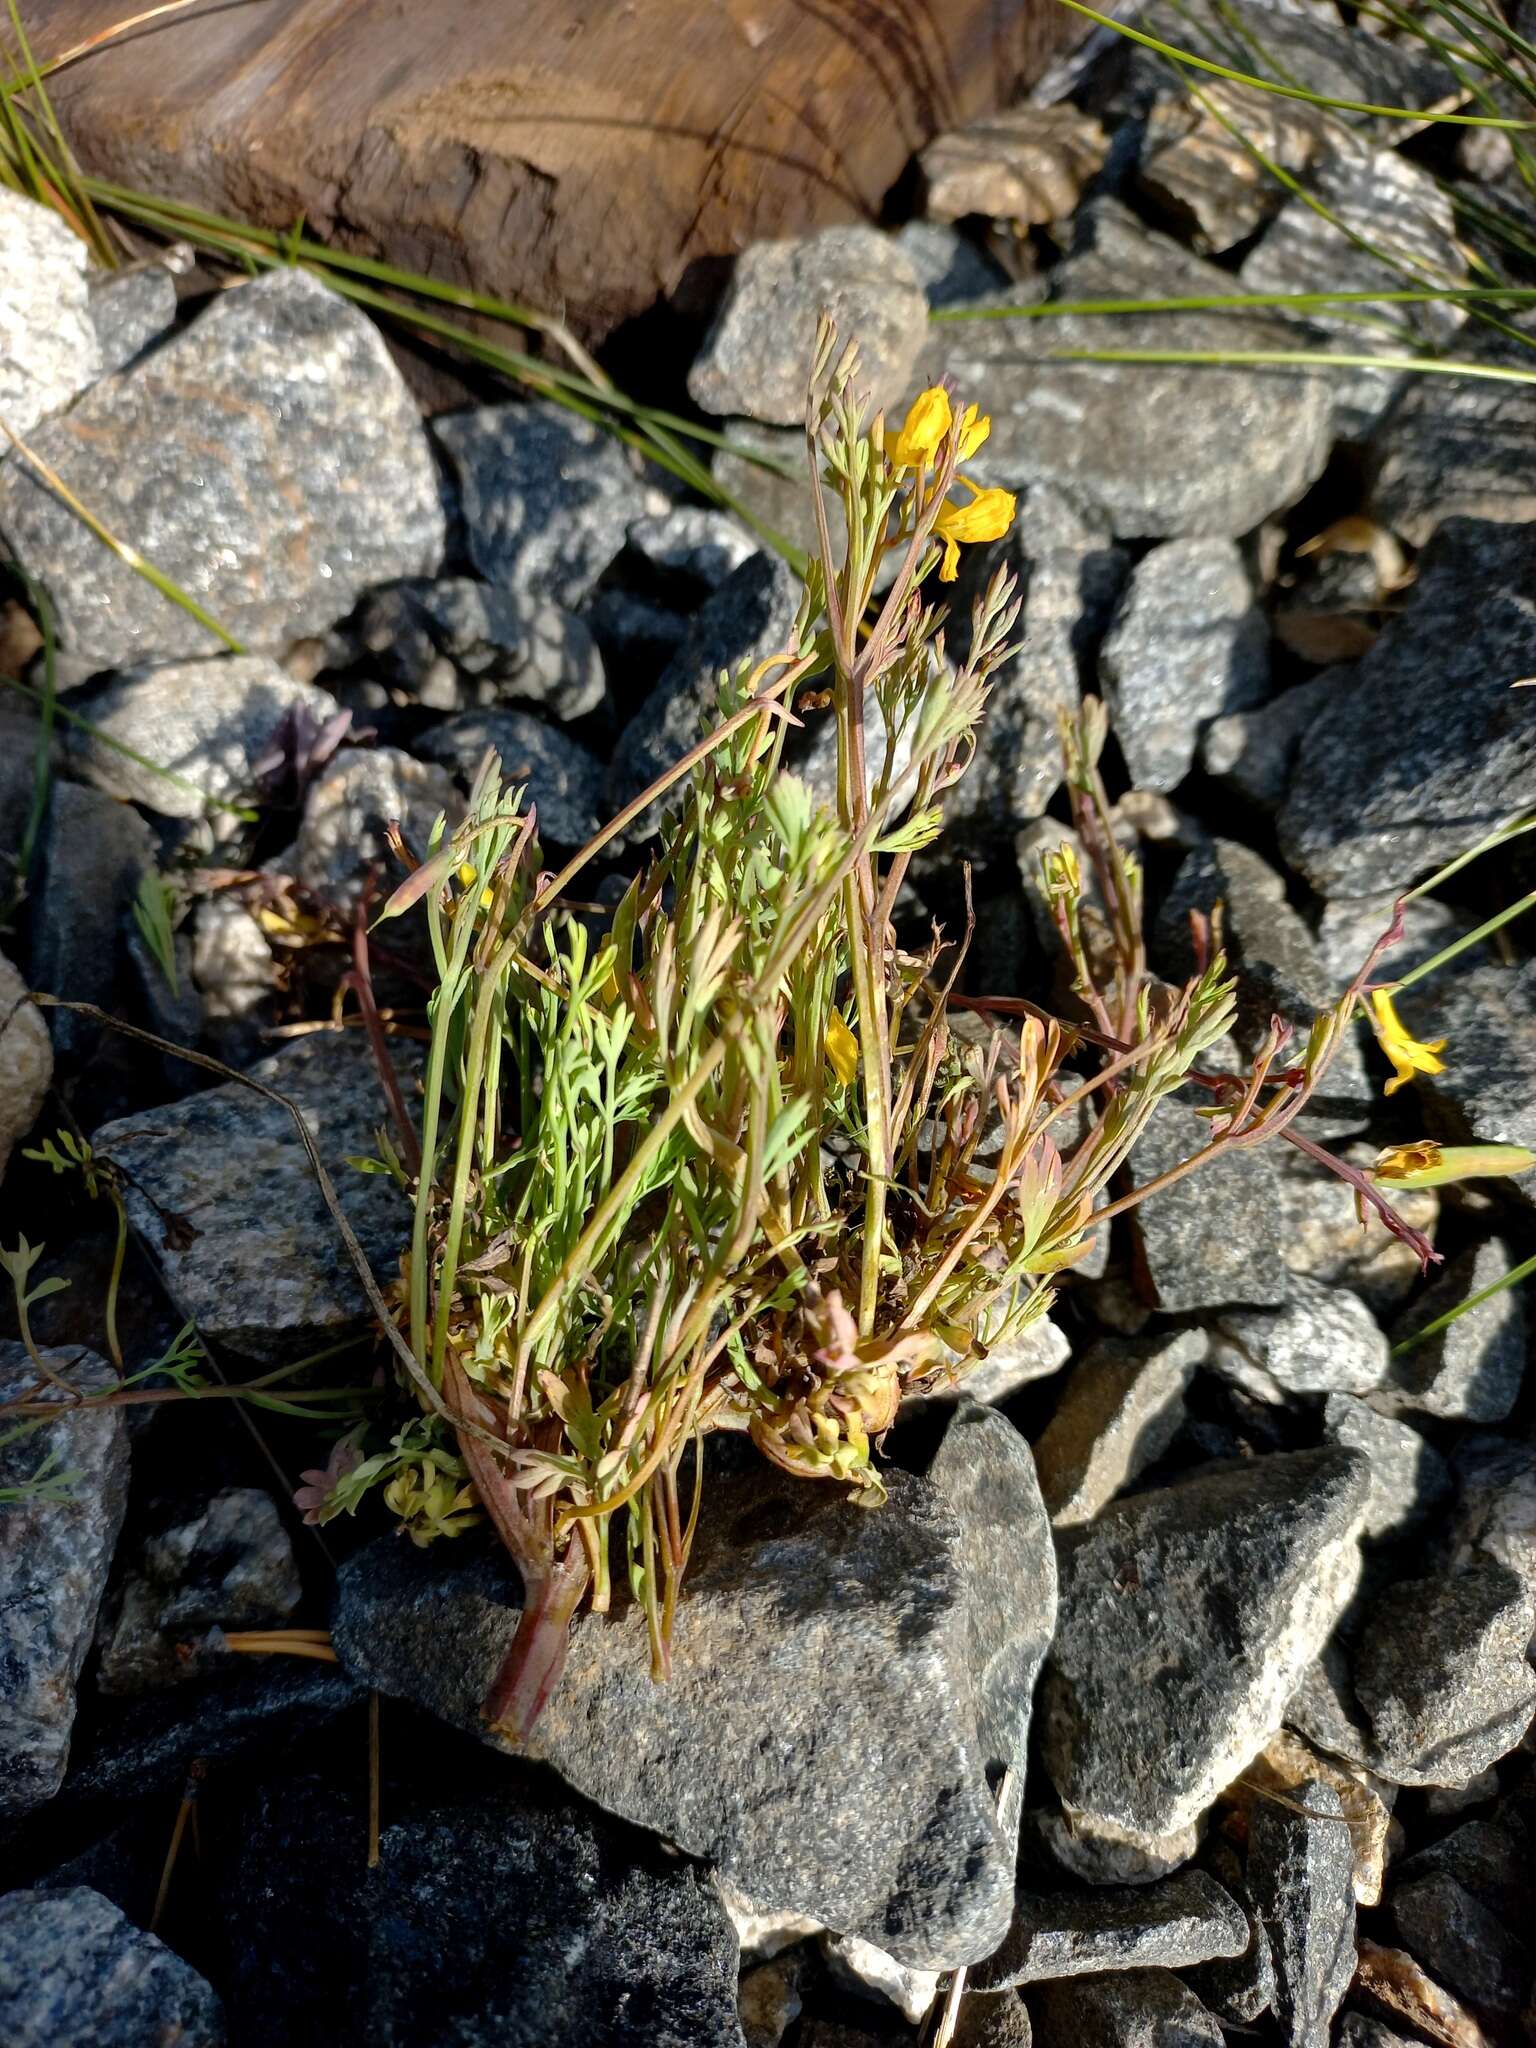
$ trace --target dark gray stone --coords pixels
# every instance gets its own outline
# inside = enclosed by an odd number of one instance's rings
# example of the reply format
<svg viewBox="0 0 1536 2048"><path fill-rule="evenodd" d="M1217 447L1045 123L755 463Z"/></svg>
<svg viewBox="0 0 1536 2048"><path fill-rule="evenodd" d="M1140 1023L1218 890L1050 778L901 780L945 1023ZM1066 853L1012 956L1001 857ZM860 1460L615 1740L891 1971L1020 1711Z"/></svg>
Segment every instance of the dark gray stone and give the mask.
<svg viewBox="0 0 1536 2048"><path fill-rule="evenodd" d="M1536 726L1511 683L1536 671L1536 611L1528 598L1536 568L1536 529L1455 518L1444 525L1420 559L1415 590L1335 697L1306 731L1279 823L1284 857L1322 894L1359 896L1390 887L1401 890L1519 811L1536 782Z"/></svg>
<svg viewBox="0 0 1536 2048"><path fill-rule="evenodd" d="M1280 1400L1295 1394L1366 1394L1381 1385L1391 1365L1387 1340L1367 1306L1352 1292L1294 1276L1292 1301L1274 1309L1228 1309L1217 1315L1212 1328L1210 1367L1261 1398Z"/></svg>
<svg viewBox="0 0 1536 2048"><path fill-rule="evenodd" d="M1532 1828L1517 1800L1509 1800L1494 1817L1470 1820L1393 1866L1395 1881L1405 1888L1435 1874L1447 1875L1489 1912L1513 1929L1529 1928L1536 1913L1536 1862Z"/></svg>
<svg viewBox="0 0 1536 2048"><path fill-rule="evenodd" d="M810 472L803 429L770 427L747 419L723 423L728 446L715 449L710 466L716 483L729 496L733 508L758 536L758 545L771 545L771 534L778 534L811 557L819 556L819 538L809 480ZM826 506L835 559L839 560L846 535L840 506L828 499Z"/></svg>
<svg viewBox="0 0 1536 2048"><path fill-rule="evenodd" d="M7 281L0 307L0 413L15 434L27 439L38 422L67 405L99 373L102 350L89 311L86 244L56 211L8 188L0 191L0 273Z"/></svg>
<svg viewBox="0 0 1536 2048"><path fill-rule="evenodd" d="M1394 1886L1389 1902L1399 1941L1433 1976L1481 2011L1514 2020L1526 2005L1536 1960L1531 1946L1450 1874L1442 1870Z"/></svg>
<svg viewBox="0 0 1536 2048"><path fill-rule="evenodd" d="M1447 1557L1452 1564L1469 1563L1482 1554L1505 1565L1525 1582L1536 1589L1536 1444L1480 1433L1463 1436L1452 1454L1458 1496L1455 1511L1444 1534Z"/></svg>
<svg viewBox="0 0 1536 2048"><path fill-rule="evenodd" d="M91 1137L97 1153L114 1161L125 1174L124 1197L131 1220L155 1258L174 1303L210 1340L261 1361L302 1355L359 1328L367 1312L361 1285L318 1189L288 1110L233 1081L166 1106L105 1125ZM387 1119L385 1100L363 1033L303 1037L250 1069L252 1076L297 1102L330 1173L345 1213L376 1273L388 1280L409 1230L409 1209L388 1176L364 1175L346 1164L349 1157L373 1153L376 1131ZM410 1069L399 1040L393 1046L409 1092Z"/></svg>
<svg viewBox="0 0 1536 2048"><path fill-rule="evenodd" d="M1451 1473L1440 1453L1410 1423L1380 1414L1375 1408L1347 1393L1330 1393L1324 1407L1323 1426L1326 1441L1360 1451L1370 1460L1372 1484L1361 1536L1367 1539L1390 1539L1418 1526L1448 1499L1452 1489Z"/></svg>
<svg viewBox="0 0 1536 2048"><path fill-rule="evenodd" d="M1038 2048L1223 2048L1224 2036L1217 2020L1172 1972L1152 1968L1043 1984L1030 1993L1030 2005Z"/></svg>
<svg viewBox="0 0 1536 2048"><path fill-rule="evenodd" d="M1268 810L1278 809L1286 794L1293 765L1308 726L1329 701L1342 671L1332 670L1285 690L1270 702L1253 710L1232 712L1214 719L1204 732L1200 756L1203 769L1237 796Z"/></svg>
<svg viewBox="0 0 1536 2048"><path fill-rule="evenodd" d="M173 2048L222 2048L226 2038L223 2009L209 1983L154 1936L133 1925L115 1905L95 1891L80 1887L62 1890L13 1892L0 1899L0 2034L9 2048Z"/></svg>
<svg viewBox="0 0 1536 2048"><path fill-rule="evenodd" d="M634 456L603 428L550 401L490 406L434 420L433 431L456 477L470 558L479 574L521 600L549 598L571 610L578 610L624 545L628 526L652 506Z"/></svg>
<svg viewBox="0 0 1536 2048"><path fill-rule="evenodd" d="M1335 2036L1335 2048L1418 2048L1418 2042L1407 2035L1395 2032L1379 2019L1356 2012L1350 2012L1341 2016Z"/></svg>
<svg viewBox="0 0 1536 2048"><path fill-rule="evenodd" d="M1020 1887L1013 1922L1002 1946L967 1978L980 1990L997 1990L1050 1979L1153 1966L1173 1969L1243 1953L1251 1936L1246 1917L1233 1898L1204 1871L1190 1870L1149 1885L1071 1893L1045 1893Z"/></svg>
<svg viewBox="0 0 1536 2048"><path fill-rule="evenodd" d="M1289 2048L1327 2048L1331 2023L1352 1978L1355 1965L1354 1854L1350 1829L1336 1790L1321 1778L1298 1785L1293 1800L1257 1799L1251 1811L1247 1873L1248 1888L1269 1943L1276 1979L1275 2008Z"/></svg>
<svg viewBox="0 0 1536 2048"><path fill-rule="evenodd" d="M1536 489L1527 455L1536 433L1536 392L1529 384L1487 378L1434 376L1411 379L1371 443L1372 481L1368 503L1372 516L1414 546L1423 546L1448 518L1465 518L1524 526L1536 519ZM1479 331L1460 340L1456 354L1497 367L1526 368L1530 352L1506 338Z"/></svg>
<svg viewBox="0 0 1536 2048"><path fill-rule="evenodd" d="M970 1410L929 1481L890 1472L890 1501L876 1513L853 1506L838 1491L760 1469L710 1479L665 1684L651 1680L643 1617L637 1609L577 1621L562 1682L534 1730L528 1754L553 1764L580 1793L712 1861L758 1912L794 1912L872 1942L909 1967L936 1969L978 1960L1000 1941L1012 1912L1016 1829L997 1807L992 1767L1023 1755L1032 1669L1049 1628L1050 1542L1024 1443L1004 1444L1005 1419ZM452 1724L483 1734L479 1706L513 1634L515 1594L512 1575L491 1556L455 1570L385 1540L343 1566L332 1636L347 1668L363 1681L427 1707Z"/></svg>
<svg viewBox="0 0 1536 2048"><path fill-rule="evenodd" d="M435 728L419 742L418 752L447 767L468 786L488 748L498 753L507 785L527 787L528 800L537 806L540 843L576 849L595 833L602 820L604 767L594 754L564 732L527 713L509 709L465 712Z"/></svg>
<svg viewBox="0 0 1536 2048"><path fill-rule="evenodd" d="M332 626L371 584L436 569L445 529L434 468L415 406L376 326L307 271L282 267L216 297L193 323L138 366L95 386L70 412L34 436L35 451L106 523L250 650L276 651ZM213 635L121 561L14 457L0 464L0 529L15 555L50 591L60 636L77 673L218 652Z"/></svg>
<svg viewBox="0 0 1536 2048"><path fill-rule="evenodd" d="M1354 1655L1354 1694L1368 1719L1373 1753L1363 1760L1380 1775L1402 1784L1455 1784L1474 1776L1517 1745L1536 1714L1536 1675L1526 1657L1536 1619L1536 1593L1505 1566L1489 1560L1417 1582L1398 1584L1377 1600Z"/></svg>
<svg viewBox="0 0 1536 2048"><path fill-rule="evenodd" d="M293 1617L303 1593L291 1542L271 1496L256 1488L228 1488L215 1495L199 1513L147 1536L103 1616L97 1684L104 1693L129 1693L175 1682L189 1670L189 1661L177 1654L180 1641L212 1629L271 1628Z"/></svg>
<svg viewBox="0 0 1536 2048"><path fill-rule="evenodd" d="M599 591L587 609L586 618L605 662L616 673L630 678L634 672L654 675L674 657L688 637L689 620L686 614L658 601L623 588L607 587Z"/></svg>
<svg viewBox="0 0 1536 2048"><path fill-rule="evenodd" d="M1369 1465L1354 1452L1324 1448L1216 1467L1180 1484L1114 1504L1062 1548L1059 1623L1042 1690L1045 1766L1065 1805L1092 1823L1133 1836L1160 1836L1192 1823L1279 1727L1287 1700L1353 1592L1360 1562L1356 1537L1368 1495Z"/></svg>
<svg viewBox="0 0 1536 2048"><path fill-rule="evenodd" d="M912 220L897 230L894 241L914 266L931 311L961 303L1000 288L1009 282L1007 274L977 243L946 222Z"/></svg>
<svg viewBox="0 0 1536 2048"><path fill-rule="evenodd" d="M1330 147L1305 180L1307 197L1290 197L1238 272L1242 290L1260 294L1403 289L1405 275L1425 276L1450 287L1466 283L1468 273L1450 201L1431 174L1386 145L1380 148L1336 130ZM1364 303L1311 309L1298 324L1297 344L1347 354L1445 352L1467 316L1464 305L1430 300L1421 304ZM1324 373L1333 402L1336 431L1346 439L1362 439L1371 431L1408 377L1402 372L1341 368ZM1407 333L1406 337L1360 324L1347 315L1369 316ZM1363 251L1362 239L1385 255Z"/></svg>
<svg viewBox="0 0 1536 2048"><path fill-rule="evenodd" d="M258 793L256 767L274 740L285 717L302 712L320 727L339 710L328 691L293 679L271 657L254 655L182 662L127 671L113 678L82 707L90 727L69 729L66 754L72 770L97 789L170 817L201 819L223 803L251 801ZM159 774L132 757L137 754L170 774Z"/></svg>
<svg viewBox="0 0 1536 2048"><path fill-rule="evenodd" d="M1386 1411L1484 1423L1502 1421L1510 1414L1520 1394L1526 1359L1526 1317L1520 1287L1509 1287L1461 1315L1444 1330L1394 1357L1392 1373L1377 1403ZM1508 1248L1500 1239L1489 1239L1450 1261L1431 1285L1402 1313L1391 1334L1398 1345L1506 1276L1515 1264Z"/></svg>
<svg viewBox="0 0 1536 2048"><path fill-rule="evenodd" d="M869 226L835 226L801 238L756 243L741 253L712 328L688 375L688 393L706 413L745 416L771 425L794 426L804 419L819 322L824 312L834 320L842 346L857 341L860 359L855 385L879 406L893 407L903 395L927 332L927 301L914 263L894 239Z"/></svg>
<svg viewBox="0 0 1536 2048"><path fill-rule="evenodd" d="M145 350L168 334L176 323L178 302L174 275L165 262L151 260L113 272L93 274L89 280L89 314L100 344L103 374L121 371L133 363Z"/></svg>
<svg viewBox="0 0 1536 2048"><path fill-rule="evenodd" d="M937 325L918 371L922 384L946 375L993 418L991 438L966 467L979 483L1013 488L1048 481L1075 491L1123 538L1243 534L1295 499L1321 471L1328 452L1329 400L1318 380L1271 369L1049 361L1052 352L1117 348L1240 350L1290 345L1285 324L1246 315L1195 313L1120 316L1109 334L1102 319L1066 314L1046 320L985 319ZM1230 293L1231 277L1144 227L1115 202L1100 201L1079 217L1080 245L1051 275L1053 300ZM1000 292L973 303L981 307L1016 303L1018 294Z"/></svg>
<svg viewBox="0 0 1536 2048"><path fill-rule="evenodd" d="M96 791L57 778L52 781L40 847L41 875L32 915L31 984L38 991L114 1009L114 997L124 965L124 935L142 877L155 866L155 843L146 822L131 808ZM86 1020L56 1010L47 1016L56 1051L76 1059L96 1040L96 1027Z"/></svg>
<svg viewBox="0 0 1536 2048"><path fill-rule="evenodd" d="M1168 1449L1183 1422L1185 1390L1208 1349L1205 1333L1191 1329L1139 1338L1101 1340L1075 1365L1046 1429L1034 1446L1044 1501L1057 1528L1091 1521L1110 1500Z"/></svg>
<svg viewBox="0 0 1536 2048"><path fill-rule="evenodd" d="M464 804L448 770L389 747L366 749L351 747L340 750L308 787L298 835L290 856L294 876L332 909L348 917L361 898L371 872L377 884L379 904L403 878L388 844L386 827L397 822L407 845L419 859L425 858L434 821L444 814L451 832L462 818ZM397 940L402 927L398 925L390 936Z"/></svg>
<svg viewBox="0 0 1536 2048"><path fill-rule="evenodd" d="M787 646L802 597L800 581L781 558L759 552L731 574L695 617L687 641L660 677L655 688L619 736L608 777L609 807L615 811L636 797L663 771L675 763L718 718L719 678ZM656 830L666 804L680 801L675 792L651 805L628 830L629 839L645 838Z"/></svg>
<svg viewBox="0 0 1536 2048"><path fill-rule="evenodd" d="M279 1779L255 1797L219 1889L231 1959L230 1996L245 2039L300 2048L485 2048L745 2048L736 2009L738 1945L705 1872L508 1766L459 1757L453 1791L387 1787L378 1866L364 1864L367 1822L360 1785L307 1776Z"/></svg>
<svg viewBox="0 0 1536 2048"><path fill-rule="evenodd" d="M1447 1040L1444 1073L1416 1077L1415 1086L1435 1128L1447 1139L1515 1143L1536 1151L1536 962L1468 964L1463 955L1447 973L1432 976L1412 991L1413 1027L1423 1038ZM1389 956L1388 972L1401 972L1398 953ZM1536 1185L1528 1176L1515 1184L1529 1191ZM1457 934L1447 931L1441 945Z"/></svg>
<svg viewBox="0 0 1536 2048"><path fill-rule="evenodd" d="M0 1488L21 1487L44 1467L67 1480L60 1499L22 1496L0 1505L0 1814L24 1813L54 1795L65 1775L75 1714L77 1681L90 1645L125 1508L129 1458L127 1428L122 1408L100 1408L64 1416L0 1448ZM107 1363L89 1353L44 1353L51 1370L82 1391L97 1392L116 1384ZM13 1400L39 1386L39 1377L21 1343L0 1343L0 1399Z"/></svg>
<svg viewBox="0 0 1536 2048"><path fill-rule="evenodd" d="M970 1992L969 1985L960 2005L952 2048L1032 2048L1033 2035L1029 2011L1021 1995L1013 1991L990 1995Z"/></svg>
<svg viewBox="0 0 1536 2048"><path fill-rule="evenodd" d="M1275 1146L1220 1155L1136 1205L1132 1213L1159 1306L1171 1313L1242 1303L1253 1306L1279 1306L1290 1298L1293 1282L1276 1246L1275 1219L1280 1206ZM1143 1187L1208 1144L1208 1127L1180 1100L1171 1100L1158 1107L1139 1138L1130 1167L1135 1184Z"/></svg>
<svg viewBox="0 0 1536 2048"><path fill-rule="evenodd" d="M710 506L679 505L662 514L648 515L634 522L627 532L628 551L643 563L660 588L682 600L695 601L719 588L759 547L755 537L733 513Z"/></svg>
<svg viewBox="0 0 1536 2048"><path fill-rule="evenodd" d="M1244 2028L1272 2008L1276 1995L1276 1978L1268 1936L1259 1920L1248 1889L1243 1861L1232 1845L1216 1835L1208 1844L1203 1854L1222 1887L1242 1910L1248 1942L1240 1955L1213 1959L1183 1972L1188 1987L1221 2019Z"/></svg>
<svg viewBox="0 0 1536 2048"><path fill-rule="evenodd" d="M1134 783L1141 788L1166 791L1177 787L1191 768L1205 724L1221 714L1242 711L1262 701L1269 682L1268 625L1257 606L1237 545L1221 539L1194 538L1168 542L1151 550L1135 567L1098 661L1114 731Z"/></svg>
<svg viewBox="0 0 1536 2048"><path fill-rule="evenodd" d="M0 952L0 1181L3 1177L14 1147L29 1133L47 1097L53 1074L52 1044L42 1012L29 1001L26 985L9 960Z"/></svg>
<svg viewBox="0 0 1536 2048"><path fill-rule="evenodd" d="M1316 923L1316 943L1331 986L1341 990L1355 977L1375 945L1391 927L1399 892L1389 889L1362 897L1335 898L1323 904ZM1403 905L1403 935L1383 957L1382 975L1402 975L1444 949L1465 927L1464 920L1449 906L1432 897L1419 897ZM1423 982L1410 1000L1416 1022L1422 1005L1433 1002L1436 996L1461 985L1466 972L1487 960L1485 951L1475 947L1461 957L1461 971L1452 977ZM1318 681L1327 681L1337 672L1331 671Z"/></svg>

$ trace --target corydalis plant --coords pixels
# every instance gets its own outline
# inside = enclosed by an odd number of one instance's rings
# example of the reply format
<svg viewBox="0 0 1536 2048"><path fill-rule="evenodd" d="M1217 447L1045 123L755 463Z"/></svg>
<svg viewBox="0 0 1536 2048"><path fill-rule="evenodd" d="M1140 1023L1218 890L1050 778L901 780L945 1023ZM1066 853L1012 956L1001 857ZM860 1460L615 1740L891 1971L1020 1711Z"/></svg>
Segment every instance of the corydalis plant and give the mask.
<svg viewBox="0 0 1536 2048"><path fill-rule="evenodd" d="M542 872L534 813L486 761L461 828L435 841L388 911L424 906L437 966L420 1136L390 1161L415 1202L400 1310L424 1415L372 1469L423 1476L394 1492L415 1536L462 1526L458 1481L468 1479L525 1580L524 1613L486 1714L508 1736L525 1736L559 1676L570 1619L583 1599L604 1611L621 1576L647 1615L655 1673L665 1674L679 1588L701 1507L702 1437L743 1427L774 1464L879 1504L878 1440L912 1389L958 1373L1047 1309L1052 1276L1087 1252L1109 1187L1154 1111L1229 1027L1234 990L1218 956L1179 990L1153 984L1141 950L1139 868L1115 843L1098 766L1104 716L1091 702L1067 733L1075 820L1108 918L1090 947L1083 878L1069 852L1052 859L1048 882L1088 1023L1029 1014L984 1050L959 1042L947 1021L958 953L900 947L891 912L910 860L939 834L945 793L963 773L1019 608L1011 575L998 572L975 608L967 656L956 664L923 584L952 575L959 546L1005 532L1014 504L959 477L989 423L935 388L892 436L855 395L856 358L823 329L806 420L821 547L784 650L723 682L718 726L556 876ZM1241 1083L1221 1081L1209 1154L1282 1128L1325 1063L1344 1010L1321 1023L1299 1069L1276 1081L1279 1033ZM581 868L670 786L677 795L657 853L600 927L562 907ZM825 803L782 762L789 730L825 711L837 728L836 797ZM319 1514L353 1507L370 1468L355 1467ZM830 498L848 542L833 550Z"/></svg>

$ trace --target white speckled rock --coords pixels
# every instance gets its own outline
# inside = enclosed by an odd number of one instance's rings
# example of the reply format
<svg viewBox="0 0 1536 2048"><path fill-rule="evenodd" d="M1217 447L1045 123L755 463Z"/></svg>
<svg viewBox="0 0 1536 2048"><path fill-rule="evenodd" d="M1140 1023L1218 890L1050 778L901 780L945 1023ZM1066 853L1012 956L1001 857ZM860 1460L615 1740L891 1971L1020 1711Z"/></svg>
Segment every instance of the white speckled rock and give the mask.
<svg viewBox="0 0 1536 2048"><path fill-rule="evenodd" d="M0 189L0 412L14 433L25 438L38 422L69 403L98 373L102 352L88 304L87 247L55 211L8 189Z"/></svg>
<svg viewBox="0 0 1536 2048"><path fill-rule="evenodd" d="M13 1147L32 1127L50 1086L53 1070L52 1044L41 1014L27 999L27 987L11 963L0 953L0 1179L4 1174Z"/></svg>

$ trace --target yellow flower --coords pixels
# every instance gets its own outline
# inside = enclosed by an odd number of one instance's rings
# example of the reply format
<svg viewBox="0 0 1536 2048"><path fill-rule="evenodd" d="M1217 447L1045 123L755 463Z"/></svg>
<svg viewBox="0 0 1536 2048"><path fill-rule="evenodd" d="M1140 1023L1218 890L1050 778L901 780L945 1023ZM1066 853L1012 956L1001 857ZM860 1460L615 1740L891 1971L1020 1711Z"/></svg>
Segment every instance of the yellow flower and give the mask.
<svg viewBox="0 0 1536 2048"><path fill-rule="evenodd" d="M827 1024L825 1043L825 1056L837 1079L845 1085L851 1084L858 1072L859 1054L857 1040L840 1013L834 1009Z"/></svg>
<svg viewBox="0 0 1536 2048"><path fill-rule="evenodd" d="M1411 1037L1397 1017L1389 990L1377 989L1371 993L1372 1027L1383 1051L1394 1068L1394 1078L1385 1084L1385 1093L1389 1096L1413 1077L1414 1073L1437 1074L1444 1071L1444 1064L1436 1055L1445 1050L1446 1040L1422 1042Z"/></svg>
<svg viewBox="0 0 1536 2048"><path fill-rule="evenodd" d="M1525 1174L1536 1167L1536 1152L1524 1147L1499 1143L1486 1143L1463 1146L1442 1146L1431 1139L1423 1139L1383 1150L1372 1170L1372 1179L1395 1186L1433 1187L1471 1178Z"/></svg>
<svg viewBox="0 0 1536 2048"><path fill-rule="evenodd" d="M961 417L958 447L958 460L963 461L968 460L990 435L991 417L979 415L978 405L971 403Z"/></svg>
<svg viewBox="0 0 1536 2048"><path fill-rule="evenodd" d="M942 386L934 386L923 391L913 403L899 432L894 436L887 434L885 442L886 455L896 469L911 469L930 465L950 430L953 416L949 396Z"/></svg>
<svg viewBox="0 0 1536 2048"><path fill-rule="evenodd" d="M956 479L974 494L970 505L957 505L949 501L941 508L933 530L943 544L944 556L940 571L940 581L955 581L958 571L959 545L990 541L1003 537L1011 526L1015 512L1015 496L999 488L980 489L964 477Z"/></svg>
<svg viewBox="0 0 1536 2048"><path fill-rule="evenodd" d="M1388 1148L1381 1153L1373 1170L1373 1179L1393 1181L1405 1181L1438 1168L1442 1162L1442 1147L1434 1141L1426 1139Z"/></svg>

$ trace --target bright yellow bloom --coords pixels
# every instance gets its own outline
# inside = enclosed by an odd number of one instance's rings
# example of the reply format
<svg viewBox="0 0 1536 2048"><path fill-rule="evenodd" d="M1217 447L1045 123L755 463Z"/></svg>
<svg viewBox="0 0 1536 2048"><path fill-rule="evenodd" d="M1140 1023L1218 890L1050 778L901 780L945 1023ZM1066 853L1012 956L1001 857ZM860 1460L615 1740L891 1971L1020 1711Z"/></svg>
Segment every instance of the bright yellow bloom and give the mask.
<svg viewBox="0 0 1536 2048"><path fill-rule="evenodd" d="M859 1055L857 1040L840 1013L834 1009L829 1018L825 1040L825 1056L837 1079L845 1085L852 1083L858 1073Z"/></svg>
<svg viewBox="0 0 1536 2048"><path fill-rule="evenodd" d="M998 488L980 489L966 478L957 478L973 495L970 505L956 505L949 501L941 508L933 530L944 546L944 557L940 570L940 580L952 582L958 576L959 544L971 544L999 539L1007 533L1013 521L1016 501L1013 494Z"/></svg>
<svg viewBox="0 0 1536 2048"><path fill-rule="evenodd" d="M990 435L991 417L979 415L978 406L972 402L961 417L958 447L958 460L963 461L968 460Z"/></svg>
<svg viewBox="0 0 1536 2048"><path fill-rule="evenodd" d="M953 416L949 397L943 386L934 386L923 391L913 403L899 432L895 435L886 434L885 453L897 470L930 466L950 430Z"/></svg>
<svg viewBox="0 0 1536 2048"><path fill-rule="evenodd" d="M1446 1048L1446 1040L1422 1042L1410 1036L1396 1015L1390 991L1378 988L1371 993L1372 1027L1383 1051L1394 1068L1394 1078L1385 1085L1385 1093L1389 1096L1418 1073L1432 1075L1444 1072L1444 1063L1436 1056Z"/></svg>

